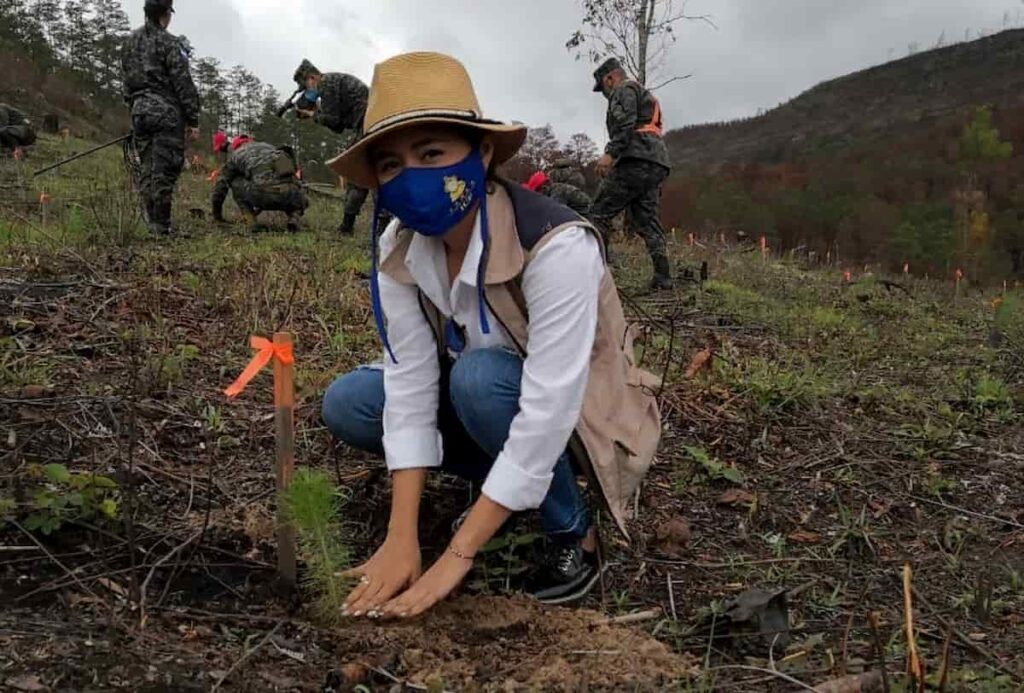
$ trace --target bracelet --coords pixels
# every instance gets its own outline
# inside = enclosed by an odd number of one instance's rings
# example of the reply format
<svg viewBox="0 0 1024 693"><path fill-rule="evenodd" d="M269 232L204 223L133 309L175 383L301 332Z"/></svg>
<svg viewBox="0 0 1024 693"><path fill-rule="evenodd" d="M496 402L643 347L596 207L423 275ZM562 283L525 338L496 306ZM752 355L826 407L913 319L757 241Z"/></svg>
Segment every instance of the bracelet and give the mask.
<svg viewBox="0 0 1024 693"><path fill-rule="evenodd" d="M447 548L448 552L452 554L458 558L463 560L474 561L476 557L475 554L471 556L465 554L460 551L450 544Z"/></svg>

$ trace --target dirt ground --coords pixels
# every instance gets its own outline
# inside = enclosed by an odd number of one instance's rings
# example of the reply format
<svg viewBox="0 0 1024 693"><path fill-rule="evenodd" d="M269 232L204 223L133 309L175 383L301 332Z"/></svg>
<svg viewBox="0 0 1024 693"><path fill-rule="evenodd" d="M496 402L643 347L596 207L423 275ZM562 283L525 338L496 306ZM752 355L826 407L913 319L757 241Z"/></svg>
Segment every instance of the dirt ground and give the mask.
<svg viewBox="0 0 1024 693"><path fill-rule="evenodd" d="M380 462L333 444L319 419L319 395L332 378L378 353L365 292L366 244L329 238L331 203L320 202L304 235L207 232L169 243L92 232L70 204L44 226L28 202L0 214L0 491L5 521L0 537L0 689L17 691L360 690L701 690L788 691L885 666L894 691L907 689L903 568L911 565L916 636L929 686L968 691L1019 691L1024 673L1024 456L1024 366L1017 345L993 339L991 295L979 290L956 300L940 282L909 282L906 296L864 279L845 287L835 271L761 260L733 247L696 252L673 242L671 252L680 269L709 260L713 280L702 287L682 281L674 294L643 296L644 259L639 242L624 242L620 277L629 314L643 328L638 349L650 368L663 376L664 445L638 500L630 545L603 523L609 572L581 609L543 609L515 593L538 547L531 522L523 517L488 553L456 599L414 624L318 624L304 596L284 596L274 583L273 413L266 374L234 403L221 393L249 359L248 335L286 328L297 336L298 463L328 471L345 493L344 520L354 556L364 558L383 537L387 519L387 480ZM27 528L47 464L111 478L118 490L116 520L67 512L50 536ZM428 486L422 533L426 559L444 549L453 521L473 497L466 483L438 476ZM753 587L784 595L788 635L730 621L730 601ZM185 181L185 195L205 195L200 175ZM611 625L604 621L638 614L640 621Z"/></svg>

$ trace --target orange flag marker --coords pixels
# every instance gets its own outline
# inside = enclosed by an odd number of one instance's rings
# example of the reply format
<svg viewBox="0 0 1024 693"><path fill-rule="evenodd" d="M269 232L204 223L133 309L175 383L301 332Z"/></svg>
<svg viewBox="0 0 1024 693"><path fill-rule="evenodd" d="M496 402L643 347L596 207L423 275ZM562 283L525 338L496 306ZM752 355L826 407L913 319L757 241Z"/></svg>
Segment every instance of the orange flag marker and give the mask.
<svg viewBox="0 0 1024 693"><path fill-rule="evenodd" d="M905 263L903 267L903 273L907 276L910 272L910 267L909 263Z"/></svg>
<svg viewBox="0 0 1024 693"><path fill-rule="evenodd" d="M272 341L262 337L253 336L250 341L251 345L257 352L239 377L224 393L230 398L236 398L256 376L261 371L273 361L276 445L276 485L279 496L288 487L294 468L295 447L294 424L294 357L292 339L290 333L275 333ZM278 512L276 527L278 554L278 575L285 586L290 588L296 586L296 561L295 532L282 515Z"/></svg>
<svg viewBox="0 0 1024 693"><path fill-rule="evenodd" d="M207 180L209 182L215 182L219 176L219 169L215 169L208 175Z"/></svg>

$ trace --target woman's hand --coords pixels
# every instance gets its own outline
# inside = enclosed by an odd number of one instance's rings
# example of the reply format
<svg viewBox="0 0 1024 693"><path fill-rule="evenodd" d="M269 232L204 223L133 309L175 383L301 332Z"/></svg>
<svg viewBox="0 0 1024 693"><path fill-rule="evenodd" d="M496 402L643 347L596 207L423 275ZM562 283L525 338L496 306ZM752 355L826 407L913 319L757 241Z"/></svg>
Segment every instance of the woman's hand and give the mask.
<svg viewBox="0 0 1024 693"><path fill-rule="evenodd" d="M488 542L512 513L507 509L483 495L477 501L445 552L430 569L406 591L398 597L385 604L381 611L384 616L402 618L412 618L418 616L444 599L458 586L470 571L476 552Z"/></svg>
<svg viewBox="0 0 1024 693"><path fill-rule="evenodd" d="M469 572L473 564L471 559L459 557L447 550L437 561L413 586L398 597L385 604L380 611L384 617L412 618L420 615L444 599L459 585Z"/></svg>
<svg viewBox="0 0 1024 693"><path fill-rule="evenodd" d="M381 606L390 600L401 590L417 581L422 571L422 559L418 541L415 537L409 538L389 534L384 543L366 563L345 573L345 577L359 577L359 582L346 600L341 615L357 617L379 613Z"/></svg>

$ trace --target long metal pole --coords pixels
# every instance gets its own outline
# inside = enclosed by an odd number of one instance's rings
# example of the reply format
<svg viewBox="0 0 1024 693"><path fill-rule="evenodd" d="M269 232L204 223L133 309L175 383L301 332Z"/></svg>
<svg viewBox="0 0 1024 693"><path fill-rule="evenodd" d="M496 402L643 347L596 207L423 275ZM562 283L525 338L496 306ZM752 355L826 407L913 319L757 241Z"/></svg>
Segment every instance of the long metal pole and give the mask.
<svg viewBox="0 0 1024 693"><path fill-rule="evenodd" d="M117 138L108 142L94 147L88 150L39 170L34 173L34 177L45 173L92 154L96 152L124 141L130 138L132 134L128 134Z"/></svg>

